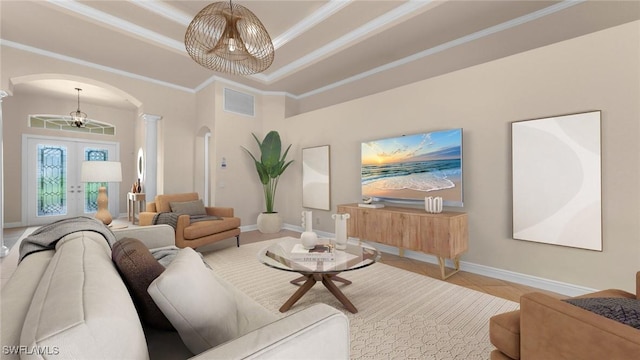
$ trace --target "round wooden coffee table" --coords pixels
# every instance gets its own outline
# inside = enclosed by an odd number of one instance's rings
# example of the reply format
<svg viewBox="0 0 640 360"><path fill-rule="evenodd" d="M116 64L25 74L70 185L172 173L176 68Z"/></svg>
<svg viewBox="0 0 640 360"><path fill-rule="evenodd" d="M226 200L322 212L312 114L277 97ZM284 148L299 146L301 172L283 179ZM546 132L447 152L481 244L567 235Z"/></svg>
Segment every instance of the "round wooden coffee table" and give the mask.
<svg viewBox="0 0 640 360"><path fill-rule="evenodd" d="M348 285L352 282L337 275L343 272L358 270L373 264L380 259L380 252L371 246L364 244L348 244L345 250L334 249L334 259L328 260L304 261L292 254L292 250L296 244L300 244L300 239L289 237L285 237L266 247L259 252L258 257L259 261L268 266L279 270L300 273L301 277L291 281L292 284L298 285L302 284L298 290L280 307L280 312L286 312L308 291L319 281L351 312L357 313L357 309L338 287L334 282L340 282ZM331 244L333 239L319 239L320 244Z"/></svg>

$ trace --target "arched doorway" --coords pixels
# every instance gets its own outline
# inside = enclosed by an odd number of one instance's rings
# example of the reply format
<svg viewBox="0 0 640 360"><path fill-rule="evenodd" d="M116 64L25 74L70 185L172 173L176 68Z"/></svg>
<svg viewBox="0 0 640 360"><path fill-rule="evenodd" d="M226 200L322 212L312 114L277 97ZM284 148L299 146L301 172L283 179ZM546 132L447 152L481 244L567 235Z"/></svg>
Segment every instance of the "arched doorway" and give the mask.
<svg viewBox="0 0 640 360"><path fill-rule="evenodd" d="M29 173L38 168L38 163L23 148L26 134L32 138L65 141L65 148L74 153L80 153L77 144L82 143L84 148L98 149L102 152L106 142L115 144L116 150L112 148L104 160L123 161L123 177L122 182L109 187L109 206L114 216L124 212L120 210L120 200L125 198L121 195L135 178L135 167L133 161L129 165L128 156L122 159L119 154L129 154L129 147L135 148L130 134L134 133L141 102L126 92L109 84L92 79L65 74L37 74L18 77L10 79L11 95L7 100L9 118L5 117L3 132L6 136L5 151L20 154L17 159L4 157L1 166L5 169L22 169L22 171L4 172L5 178L3 182L5 193L18 194L1 198L3 202L11 205L10 207L22 225L31 225L50 222L53 218L36 221L30 216L34 208L29 202L38 201L38 197L29 197L24 194L36 193L35 182L29 181ZM56 130L52 127L33 128L27 119L30 114L41 113L43 109L51 109L51 113L69 117L69 112L76 109L80 104L83 112L88 112L89 117L98 120L111 120L116 117L120 119L117 123L120 130L118 136L105 137L105 131L98 135L90 132L73 132ZM82 186L82 194L88 194L84 186L69 177L68 181L61 182L66 198L78 197L78 186ZM84 88L78 105L76 87ZM122 153L116 149L125 143ZM75 191L74 196L69 195L71 190ZM76 213L67 213L70 217Z"/></svg>

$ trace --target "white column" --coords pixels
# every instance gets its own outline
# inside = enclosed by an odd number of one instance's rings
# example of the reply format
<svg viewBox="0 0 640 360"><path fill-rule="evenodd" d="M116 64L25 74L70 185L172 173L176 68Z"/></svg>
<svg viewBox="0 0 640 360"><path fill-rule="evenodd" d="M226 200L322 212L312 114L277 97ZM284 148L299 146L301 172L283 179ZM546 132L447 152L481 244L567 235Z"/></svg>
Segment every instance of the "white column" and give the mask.
<svg viewBox="0 0 640 360"><path fill-rule="evenodd" d="M0 89L0 257L4 257L8 254L9 250L4 244L3 236L4 222L4 195L3 197L4 189L4 184L5 184L3 176L4 174L3 167L4 169L3 160L3 135L2 104L2 99L9 94L5 91Z"/></svg>
<svg viewBox="0 0 640 360"><path fill-rule="evenodd" d="M162 119L162 116L150 114L144 114L142 115L145 125L145 154L146 152L144 190L147 201L154 201L156 194L157 196L158 164L158 121Z"/></svg>
<svg viewBox="0 0 640 360"><path fill-rule="evenodd" d="M210 182L209 178L210 172L209 146L209 141L211 137L211 133L209 132L204 135L204 195L203 197L205 202L205 206L209 206L210 200L210 196L209 192L210 186Z"/></svg>

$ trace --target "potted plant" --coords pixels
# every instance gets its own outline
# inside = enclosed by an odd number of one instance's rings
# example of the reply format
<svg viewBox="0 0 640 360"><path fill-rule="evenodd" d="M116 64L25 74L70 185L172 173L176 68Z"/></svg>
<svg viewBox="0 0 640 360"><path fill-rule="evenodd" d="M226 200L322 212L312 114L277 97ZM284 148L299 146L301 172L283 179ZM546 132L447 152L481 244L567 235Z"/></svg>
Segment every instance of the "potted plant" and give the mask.
<svg viewBox="0 0 640 360"><path fill-rule="evenodd" d="M255 156L247 149L242 147L251 157L254 161L256 169L259 179L263 186L266 207L266 211L261 213L258 217L257 223L259 231L266 233L275 233L280 231L282 226L282 219L278 213L274 211L274 202L279 178L287 168L293 161L284 162L291 146L289 145L281 156L281 140L278 131L270 131L261 142L254 133L252 134L259 146L260 151L260 155L259 159Z"/></svg>

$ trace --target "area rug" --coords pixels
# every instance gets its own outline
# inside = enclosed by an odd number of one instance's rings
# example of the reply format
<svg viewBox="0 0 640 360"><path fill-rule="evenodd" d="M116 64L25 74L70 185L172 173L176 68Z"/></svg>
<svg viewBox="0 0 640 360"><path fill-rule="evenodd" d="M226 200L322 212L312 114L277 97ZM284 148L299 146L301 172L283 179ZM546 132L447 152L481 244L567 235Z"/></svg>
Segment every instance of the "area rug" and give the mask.
<svg viewBox="0 0 640 360"><path fill-rule="evenodd" d="M351 285L337 284L359 311L352 315L322 284L317 284L296 303L288 313L293 313L320 301L343 311L350 320L351 359L454 359L467 360L478 359L487 360L493 348L489 341L489 318L495 314L517 309L519 305L513 302L383 264L377 263L363 269L342 273L340 276L352 281ZM206 262L221 276L269 310L280 315L279 308L298 288L288 282L300 275L267 267L258 261L257 254L261 249L277 239L229 248L203 254Z"/></svg>

